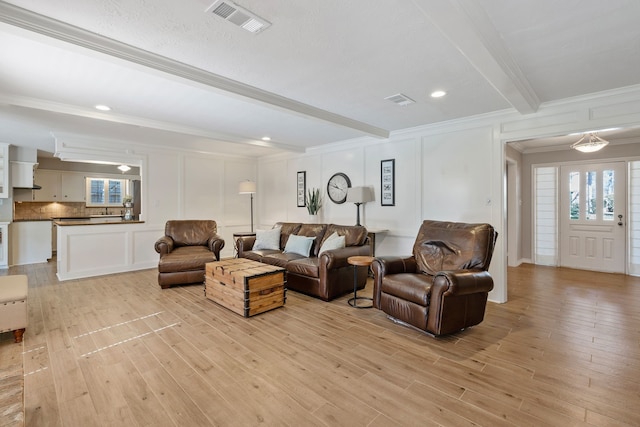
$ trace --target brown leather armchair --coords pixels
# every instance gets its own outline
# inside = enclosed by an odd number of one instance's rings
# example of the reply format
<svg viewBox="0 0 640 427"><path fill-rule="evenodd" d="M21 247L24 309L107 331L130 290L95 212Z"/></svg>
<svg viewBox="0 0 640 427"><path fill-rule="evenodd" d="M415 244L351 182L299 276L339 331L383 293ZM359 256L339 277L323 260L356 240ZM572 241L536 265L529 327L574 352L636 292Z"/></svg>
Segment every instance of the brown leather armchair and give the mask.
<svg viewBox="0 0 640 427"><path fill-rule="evenodd" d="M452 333L477 324L483 321L488 294L493 288L493 280L488 271L498 233L488 224L470 224L424 220L413 247L413 255L406 257L377 257L372 264L374 279L374 307L382 310L393 320L413 326L436 336Z"/></svg>
<svg viewBox="0 0 640 427"><path fill-rule="evenodd" d="M212 220L171 220L166 222L165 229L165 235L156 241L155 249L160 255L158 267L158 284L164 289L176 284L204 283L205 274L205 263L220 260L220 252L224 246L225 242L217 233L217 223Z"/></svg>

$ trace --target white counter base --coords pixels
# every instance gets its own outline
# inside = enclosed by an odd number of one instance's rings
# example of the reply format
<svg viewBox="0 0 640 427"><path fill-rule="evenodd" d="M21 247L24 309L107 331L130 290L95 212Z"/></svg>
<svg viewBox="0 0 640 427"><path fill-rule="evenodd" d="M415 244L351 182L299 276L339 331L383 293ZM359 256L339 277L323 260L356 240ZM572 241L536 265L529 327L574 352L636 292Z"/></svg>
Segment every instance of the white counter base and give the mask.
<svg viewBox="0 0 640 427"><path fill-rule="evenodd" d="M143 223L129 223L125 224L109 224L69 226L58 226L57 237L57 276L60 281L138 270L157 267L159 257L154 248L155 241L164 233L164 227L152 227Z"/></svg>
<svg viewBox="0 0 640 427"><path fill-rule="evenodd" d="M15 221L9 225L11 237L10 251L10 255L9 259L10 265L24 265L38 263L46 263L52 256L52 221Z"/></svg>

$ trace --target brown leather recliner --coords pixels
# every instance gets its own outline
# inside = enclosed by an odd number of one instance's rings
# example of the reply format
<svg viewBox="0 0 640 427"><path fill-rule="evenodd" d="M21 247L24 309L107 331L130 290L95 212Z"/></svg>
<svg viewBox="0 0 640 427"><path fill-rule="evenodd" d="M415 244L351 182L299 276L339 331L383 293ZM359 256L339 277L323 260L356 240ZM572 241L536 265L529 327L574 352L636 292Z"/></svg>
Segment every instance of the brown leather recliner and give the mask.
<svg viewBox="0 0 640 427"><path fill-rule="evenodd" d="M205 264L209 262L218 261L220 257L220 252L224 246L225 242L217 233L217 223L212 220L171 220L166 222L165 229L165 235L156 241L155 249L160 255L158 267L158 282L161 288L165 289L173 285L197 283L203 283L205 275Z"/></svg>
<svg viewBox="0 0 640 427"><path fill-rule="evenodd" d="M488 224L472 224L424 220L413 247L413 255L408 257L377 257L372 265L374 277L374 306L388 314L392 319L408 324L437 336L452 333L480 323L483 319L489 291L493 290L493 280L488 271L498 233Z"/></svg>

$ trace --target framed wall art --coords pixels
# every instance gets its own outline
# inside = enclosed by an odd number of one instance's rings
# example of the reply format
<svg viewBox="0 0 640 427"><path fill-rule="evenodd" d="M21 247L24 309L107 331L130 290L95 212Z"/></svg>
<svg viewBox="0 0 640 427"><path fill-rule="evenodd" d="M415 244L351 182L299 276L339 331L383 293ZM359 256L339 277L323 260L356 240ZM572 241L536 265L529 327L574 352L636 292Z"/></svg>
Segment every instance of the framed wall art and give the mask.
<svg viewBox="0 0 640 427"><path fill-rule="evenodd" d="M386 160L381 160L381 206L395 206L395 159L390 159Z"/></svg>
<svg viewBox="0 0 640 427"><path fill-rule="evenodd" d="M297 174L297 207L306 207L306 171L298 171Z"/></svg>

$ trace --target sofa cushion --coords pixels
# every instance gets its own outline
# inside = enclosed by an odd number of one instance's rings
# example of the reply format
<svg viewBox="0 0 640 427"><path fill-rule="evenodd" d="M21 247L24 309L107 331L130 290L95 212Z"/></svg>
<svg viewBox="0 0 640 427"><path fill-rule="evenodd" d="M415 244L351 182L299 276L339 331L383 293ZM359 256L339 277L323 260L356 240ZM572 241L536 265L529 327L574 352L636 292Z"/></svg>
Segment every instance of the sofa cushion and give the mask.
<svg viewBox="0 0 640 427"><path fill-rule="evenodd" d="M209 238L216 235L217 231L217 225L215 221L211 220L168 220L165 225L165 236L169 236L173 241L175 247L184 246L197 246L202 245L206 246Z"/></svg>
<svg viewBox="0 0 640 427"><path fill-rule="evenodd" d="M324 237L327 226L326 224L302 224L296 235L311 237L315 237L314 242L312 246L310 256L317 256L320 245Z"/></svg>
<svg viewBox="0 0 640 427"><path fill-rule="evenodd" d="M345 237L345 247L356 246L360 246L364 244L367 238L367 231L365 227L361 226L349 226L343 225L329 224L325 233L327 237L331 235L335 232L339 235Z"/></svg>
<svg viewBox="0 0 640 427"><path fill-rule="evenodd" d="M430 288L433 282L433 277L425 274L402 273L400 274L391 274L383 277L381 288L382 293L392 295L401 299L415 303L425 307L428 305Z"/></svg>
<svg viewBox="0 0 640 427"><path fill-rule="evenodd" d="M442 270L478 269L484 270L488 268L495 239L495 232L489 224L472 224L424 220L413 247L413 254L420 270L425 273L433 275Z"/></svg>
<svg viewBox="0 0 640 427"><path fill-rule="evenodd" d="M282 252L278 250L272 250L264 249L266 250L244 251L243 254L242 258L247 258L256 261L261 261L263 257L273 254L276 254Z"/></svg>
<svg viewBox="0 0 640 427"><path fill-rule="evenodd" d="M301 255L293 253L275 252L265 256L261 258L260 262L266 263L272 265L274 265L285 268L289 262L300 259L305 258Z"/></svg>
<svg viewBox="0 0 640 427"><path fill-rule="evenodd" d="M304 258L290 261L286 266L287 271L293 273L300 275L309 277L318 278L319 276L319 261L317 257L311 258Z"/></svg>
<svg viewBox="0 0 640 427"><path fill-rule="evenodd" d="M270 230L256 230L256 238L255 242L253 246L253 250L263 249L267 249L276 250L280 249L280 240L281 228L277 227Z"/></svg>
<svg viewBox="0 0 640 427"><path fill-rule="evenodd" d="M281 227L280 245L279 249L284 250L287 242L290 235L294 234L298 234L298 231L302 225L302 223L297 223L279 222L274 225L274 227Z"/></svg>
<svg viewBox="0 0 640 427"><path fill-rule="evenodd" d="M216 261L215 255L205 246L183 246L175 249L169 254L161 257L158 266L158 272L163 273L204 269L206 263Z"/></svg>
<svg viewBox="0 0 640 427"><path fill-rule="evenodd" d="M318 253L320 254L325 251L330 250L336 249L340 249L345 247L345 236L339 236L337 232L335 232L325 239Z"/></svg>
<svg viewBox="0 0 640 427"><path fill-rule="evenodd" d="M310 253L310 250L315 238L314 237L310 237L294 235L290 235L285 247L284 253L293 253L308 257Z"/></svg>

